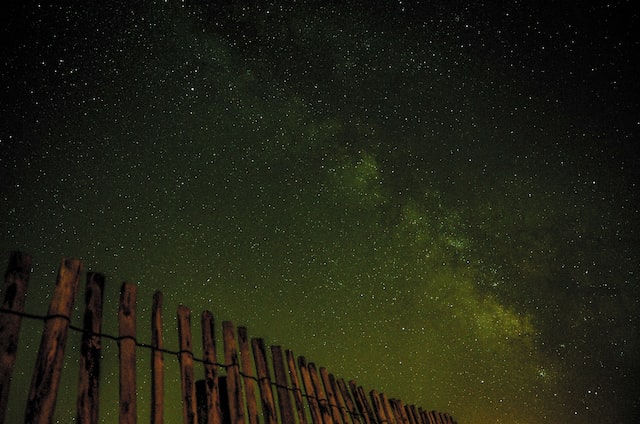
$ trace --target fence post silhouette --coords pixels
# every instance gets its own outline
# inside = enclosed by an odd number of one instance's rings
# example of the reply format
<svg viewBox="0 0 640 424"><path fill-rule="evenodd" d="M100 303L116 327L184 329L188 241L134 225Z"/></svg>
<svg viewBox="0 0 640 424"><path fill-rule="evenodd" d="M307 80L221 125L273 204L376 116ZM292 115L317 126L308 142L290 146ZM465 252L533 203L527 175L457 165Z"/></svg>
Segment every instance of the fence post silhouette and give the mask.
<svg viewBox="0 0 640 424"><path fill-rule="evenodd" d="M0 422L4 423L7 407L12 374L15 364L22 317L19 314L24 312L27 288L31 270L32 259L30 255L15 251L10 254L7 270L4 277L2 309L12 313L0 313Z"/></svg>

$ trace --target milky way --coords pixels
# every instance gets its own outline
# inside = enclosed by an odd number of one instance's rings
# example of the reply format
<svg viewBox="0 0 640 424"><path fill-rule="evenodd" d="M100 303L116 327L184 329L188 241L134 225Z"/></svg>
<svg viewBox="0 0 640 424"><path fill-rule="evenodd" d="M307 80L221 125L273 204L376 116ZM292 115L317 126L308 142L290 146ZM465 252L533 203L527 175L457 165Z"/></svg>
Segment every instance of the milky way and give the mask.
<svg viewBox="0 0 640 424"><path fill-rule="evenodd" d="M163 291L168 329L178 303L248 328L251 335L293 350L346 379L425 408L450 412L460 423L631 422L638 419L638 327L639 323L637 169L638 103L636 14L624 1L578 8L508 4L499 9L485 5L395 2L373 7L367 2L218 2L210 6L168 1L96 6L73 2L51 5L23 2L11 6L3 22L0 177L2 250L27 250L35 259L26 310L44 314L61 257L81 257L87 269L106 273L105 333L117 334L117 298L122 280L139 284L141 338L145 338L153 291ZM41 322L24 322L8 417L21 421ZM117 421L117 344L104 341L102 423ZM142 352L140 378L140 419L148 414L148 355ZM61 396L56 414L61 423L73 421L75 396ZM72 364L63 383L66 393L76 393ZM167 345L177 346L175 331L167 330ZM177 372L167 374L168 385L178 385Z"/></svg>

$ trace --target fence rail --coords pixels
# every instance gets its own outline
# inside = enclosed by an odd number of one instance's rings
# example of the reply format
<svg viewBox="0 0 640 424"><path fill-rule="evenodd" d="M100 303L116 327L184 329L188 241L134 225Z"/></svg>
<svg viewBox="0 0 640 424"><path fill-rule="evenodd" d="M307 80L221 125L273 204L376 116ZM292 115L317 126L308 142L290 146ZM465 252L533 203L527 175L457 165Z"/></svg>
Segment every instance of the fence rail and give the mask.
<svg viewBox="0 0 640 424"><path fill-rule="evenodd" d="M177 310L179 351L165 349L163 343L162 292L156 292L153 297L151 320L151 344L138 342L136 331L137 286L126 282L121 285L118 315L119 335L102 334L104 275L93 272L86 273L85 308L82 327L73 325L71 320L83 266L78 259L62 259L48 312L44 317L28 313L24 309L32 262L30 255L20 252L11 252L3 285L3 300L0 310L0 424L5 422L12 374L15 365L22 319L41 319L44 324L24 417L24 423L50 423L53 419L69 330L82 332L80 354L76 414L78 424L99 423L99 406L101 339L105 338L117 341L119 350L119 423L124 424L137 423L136 358L139 348L149 349L151 356L151 424L164 423L164 354L176 355L179 363L183 424L454 424L455 420L447 413L425 410L372 390L368 393L353 380L347 382L300 356L296 358L292 351L276 346L269 346L270 356L263 338L249 338L245 327L235 327L231 321L222 321L223 352L217 352L214 337L214 319L211 311L201 313L202 345L203 357L194 356L191 323L191 311L182 304ZM203 378L197 380L194 365L197 361L204 370Z"/></svg>

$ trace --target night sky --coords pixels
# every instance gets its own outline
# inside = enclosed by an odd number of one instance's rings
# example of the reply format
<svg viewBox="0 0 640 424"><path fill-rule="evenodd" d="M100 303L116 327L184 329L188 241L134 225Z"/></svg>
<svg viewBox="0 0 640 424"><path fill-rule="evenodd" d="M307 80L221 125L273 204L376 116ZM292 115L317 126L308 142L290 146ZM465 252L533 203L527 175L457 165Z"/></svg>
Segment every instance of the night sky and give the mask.
<svg viewBox="0 0 640 424"><path fill-rule="evenodd" d="M10 2L3 17L0 76L0 249L5 258L11 250L23 250L35 257L26 310L44 315L61 257L81 257L87 269L107 274L104 332L117 335L117 299L122 280L139 284L139 341L150 342L149 316L153 291L163 291L166 347L177 348L174 314L180 302L192 308L196 324L203 309L248 328L250 334L290 349L343 378L411 404L450 413L461 423L640 423L640 328L638 166L640 43L634 28L640 23L631 1L577 2L260 1L170 2ZM42 322L25 320L7 419L21 422ZM101 422L117 423L117 343L104 340ZM58 422L73 422L78 335L73 335L57 412ZM147 422L149 395L148 350L140 354L140 421ZM178 385L177 359L166 356L168 395ZM178 406L167 404L169 418L182 416ZM76 317L83 311L82 294L76 304Z"/></svg>

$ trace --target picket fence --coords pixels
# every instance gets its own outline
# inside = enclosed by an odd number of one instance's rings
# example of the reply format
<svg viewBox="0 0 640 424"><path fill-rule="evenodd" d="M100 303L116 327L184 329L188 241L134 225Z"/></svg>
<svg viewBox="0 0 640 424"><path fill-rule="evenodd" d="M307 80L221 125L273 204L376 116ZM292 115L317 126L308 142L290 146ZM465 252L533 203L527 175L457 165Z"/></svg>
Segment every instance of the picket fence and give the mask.
<svg viewBox="0 0 640 424"><path fill-rule="evenodd" d="M223 362L219 362L214 337L214 318L210 311L201 314L203 358L196 358L193 353L190 309L181 305L177 310L179 351L173 352L163 348L162 294L157 292L153 295L151 344L138 342L136 331L136 284L122 283L118 315L119 335L115 336L101 333L104 284L104 275L94 272L86 272L85 310L82 328L71 323L83 265L79 259L62 259L47 316L39 317L25 312L24 308L32 261L28 253L12 252L9 258L3 289L3 300L0 311L0 424L5 422L12 374L16 360L22 318L42 319L44 325L24 416L24 423L52 423L69 330L82 331L79 365L76 422L83 424L99 423L101 337L117 340L119 352L119 424L137 423L136 370L137 349L145 348L151 351L151 395L150 416L152 424L164 423L164 358L167 352L179 358L183 424L452 424L456 422L448 413L424 410L371 389L368 398L364 389L353 381L347 383L301 356L296 359L290 350L283 351L280 346L271 346L269 356L263 338L248 339L246 327L235 327L231 321L222 322ZM203 378L196 379L195 362L202 363Z"/></svg>

